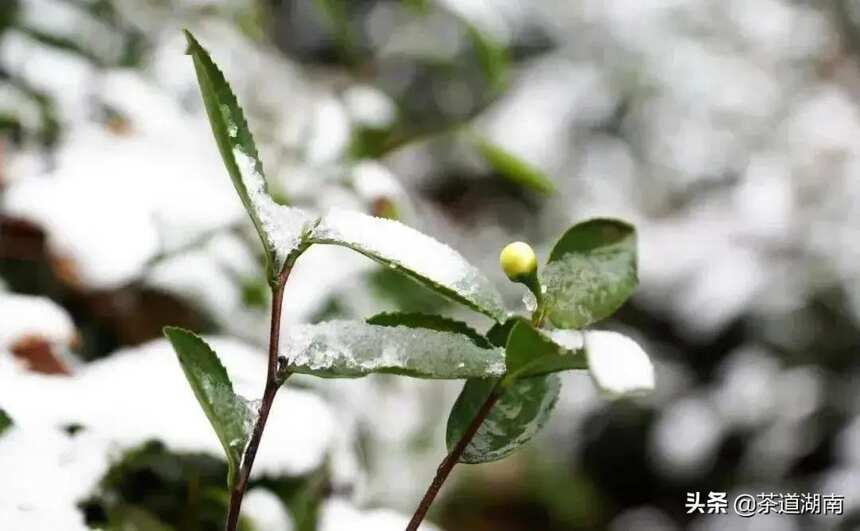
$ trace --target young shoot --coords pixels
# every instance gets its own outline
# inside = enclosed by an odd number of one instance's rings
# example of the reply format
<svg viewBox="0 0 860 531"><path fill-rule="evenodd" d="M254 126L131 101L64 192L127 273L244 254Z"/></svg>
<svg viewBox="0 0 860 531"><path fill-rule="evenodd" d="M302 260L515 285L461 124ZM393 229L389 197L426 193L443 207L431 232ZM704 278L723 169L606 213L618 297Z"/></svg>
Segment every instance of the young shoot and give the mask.
<svg viewBox="0 0 860 531"><path fill-rule="evenodd" d="M635 228L618 220L596 219L574 225L561 236L540 272L535 252L527 243L515 242L501 250L500 265L510 280L523 284L537 297L537 307L530 317L509 311L492 282L456 250L396 221L338 209L317 216L296 207L279 205L269 196L263 166L242 109L225 78L203 46L187 31L188 47L212 130L227 172L259 236L271 289L270 328L266 382L259 402L235 395L230 379L215 351L193 332L171 327L165 329L193 392L223 446L228 467L229 503L225 531L235 531L248 481L276 394L293 372L326 378L351 378L380 373L419 378L466 380L449 416L446 437L449 451L406 529L416 531L451 471L458 462L476 464L504 458L528 442L547 421L560 392L559 370L589 370L597 387L613 398L648 391L654 387L653 366L645 353L634 341L617 333L586 329L615 312L633 292L637 283ZM335 245L353 250L490 319L493 325L483 332L444 316L393 312L358 320L340 320L280 329L284 289L296 261L313 245Z"/></svg>

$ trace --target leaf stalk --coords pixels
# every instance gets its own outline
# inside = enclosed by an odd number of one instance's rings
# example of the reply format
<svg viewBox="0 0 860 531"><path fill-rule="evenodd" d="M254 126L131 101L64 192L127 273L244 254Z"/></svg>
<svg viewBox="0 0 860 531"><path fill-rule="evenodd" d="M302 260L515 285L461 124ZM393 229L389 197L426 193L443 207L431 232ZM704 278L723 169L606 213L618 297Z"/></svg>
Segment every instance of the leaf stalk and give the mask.
<svg viewBox="0 0 860 531"><path fill-rule="evenodd" d="M224 531L235 531L237 527L242 500L246 491L250 474L276 393L289 374L285 369L286 363L279 363L279 347L281 314L284 290L292 268L292 262L288 260L272 285L272 296L271 319L266 384L251 437L244 451L235 483L231 487L229 507Z"/></svg>

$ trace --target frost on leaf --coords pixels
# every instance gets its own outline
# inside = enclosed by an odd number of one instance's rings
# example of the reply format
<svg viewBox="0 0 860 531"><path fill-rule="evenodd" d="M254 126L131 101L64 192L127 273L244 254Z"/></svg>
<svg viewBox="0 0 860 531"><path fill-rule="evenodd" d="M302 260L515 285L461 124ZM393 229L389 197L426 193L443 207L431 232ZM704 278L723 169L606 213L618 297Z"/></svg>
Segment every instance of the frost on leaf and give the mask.
<svg viewBox="0 0 860 531"><path fill-rule="evenodd" d="M188 52L193 58L202 96L217 145L235 187L263 243L267 255L275 270L279 270L289 255L297 248L310 217L301 210L277 204L268 193L266 181L253 137L235 95L224 77L207 52L190 33L186 32L188 43Z"/></svg>
<svg viewBox="0 0 860 531"><path fill-rule="evenodd" d="M388 266L399 270L421 283L498 321L504 320L506 313L500 296L490 281L476 268L470 264L457 252L448 246L418 231L393 220L377 218L359 213L333 209L325 215L311 233L310 239L317 243L340 245L348 247Z"/></svg>
<svg viewBox="0 0 860 531"><path fill-rule="evenodd" d="M460 462L475 464L498 460L507 456L529 441L543 426L548 419L559 395L561 384L557 375L552 374L545 376L518 380L508 388L495 404L462 455ZM494 380L468 380L449 417L446 438L449 451L462 436L495 385Z"/></svg>
<svg viewBox="0 0 860 531"><path fill-rule="evenodd" d="M183 371L201 407L209 420L223 447L227 458L229 469L228 485L231 485L255 421L256 409L248 401L234 393L232 384L224 367L212 349L199 337L182 329L167 327L165 334L174 347Z"/></svg>
<svg viewBox="0 0 860 531"><path fill-rule="evenodd" d="M636 342L620 333L608 331L587 331L584 340L590 373L594 381L600 390L611 396L619 396L644 393L653 390L655 385L654 368L648 356Z"/></svg>
<svg viewBox="0 0 860 531"><path fill-rule="evenodd" d="M281 344L285 346L284 356L288 359L290 371L325 377L358 377L373 373L392 373L424 378L454 379L475 377L484 378L501 375L505 371L504 354L500 349L479 347L469 336L451 332L403 326L381 326L352 321L333 321L314 325L298 325L282 332Z"/></svg>
<svg viewBox="0 0 860 531"><path fill-rule="evenodd" d="M558 326L564 328L582 328L607 317L616 311L632 293L638 283L636 263L636 236L632 227L622 222L613 220L596 219L575 225L564 234L554 248L547 264L540 275L545 291L545 299L549 318Z"/></svg>
<svg viewBox="0 0 860 531"><path fill-rule="evenodd" d="M252 209L255 213L261 231L273 252L276 266L280 267L290 254L300 246L302 236L312 217L301 209L279 204L274 201L268 193L265 178L262 173L259 161L237 148L233 153Z"/></svg>

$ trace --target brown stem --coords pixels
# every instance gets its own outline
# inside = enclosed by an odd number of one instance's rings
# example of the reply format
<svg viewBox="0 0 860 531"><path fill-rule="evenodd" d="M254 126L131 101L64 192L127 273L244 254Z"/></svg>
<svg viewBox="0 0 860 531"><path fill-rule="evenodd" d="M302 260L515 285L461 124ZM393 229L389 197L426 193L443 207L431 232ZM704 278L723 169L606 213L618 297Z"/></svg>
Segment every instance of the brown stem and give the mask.
<svg viewBox="0 0 860 531"><path fill-rule="evenodd" d="M452 470L459 461L466 448L473 438L502 393L498 383L497 383L458 442L441 463L434 478L416 510L405 531L417 531L419 526L425 517L436 496Z"/></svg>
<svg viewBox="0 0 860 531"><path fill-rule="evenodd" d="M267 374L267 378L263 395L252 434L240 463L240 468L236 481L231 490L229 508L225 527L225 531L235 531L237 527L241 505L247 486L249 477L273 401L277 391L285 378L278 378L278 355L280 331L281 312L284 288L292 269L290 265L285 265L272 288L273 297L272 302Z"/></svg>

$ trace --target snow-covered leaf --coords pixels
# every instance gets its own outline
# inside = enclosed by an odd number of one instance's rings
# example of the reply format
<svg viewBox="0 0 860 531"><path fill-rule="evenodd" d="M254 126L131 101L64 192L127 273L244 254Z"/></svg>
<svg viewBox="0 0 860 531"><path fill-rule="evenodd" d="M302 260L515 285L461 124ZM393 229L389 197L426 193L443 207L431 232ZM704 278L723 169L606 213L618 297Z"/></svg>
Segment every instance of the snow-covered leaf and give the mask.
<svg viewBox="0 0 860 531"><path fill-rule="evenodd" d="M506 351L507 378L511 379L537 376L564 370L579 369L586 369L587 365L580 332L574 331L556 331L549 333L536 330L524 319L520 319L513 327L508 337ZM563 337L560 333L567 333Z"/></svg>
<svg viewBox="0 0 860 531"><path fill-rule="evenodd" d="M610 331L589 331L584 334L584 341L590 373L598 388L606 394L616 397L626 395L645 393L654 389L655 383L654 368L648 356L636 342L622 334Z"/></svg>
<svg viewBox="0 0 860 531"><path fill-rule="evenodd" d="M540 277L545 291L545 302L548 316L556 326L564 328L581 328L607 317L616 311L634 291L638 282L636 258L636 233L633 227L621 221L608 219L593 219L573 226L562 236L553 249L547 264Z"/></svg>
<svg viewBox="0 0 860 531"><path fill-rule="evenodd" d="M373 373L390 373L416 377L441 379L484 378L499 376L504 373L504 354L500 349L480 347L469 336L454 332L406 326L384 326L355 321L332 321L319 324L293 326L282 332L282 343L285 347L284 355L289 362L289 369L294 372L326 377L358 377Z"/></svg>
<svg viewBox="0 0 860 531"><path fill-rule="evenodd" d="M548 419L559 395L561 384L557 375L551 374L544 376L518 380L505 389L461 457L460 462L475 464L502 459L524 445L538 432ZM497 383L492 379L470 379L466 383L448 418L446 441L450 451L462 436Z"/></svg>
<svg viewBox="0 0 860 531"><path fill-rule="evenodd" d="M442 243L396 221L374 217L355 212L339 210L333 210L324 216L310 234L308 241L315 243L339 245L350 248L382 264L400 271L424 285L452 299L487 315L497 321L504 320L507 313L497 290L483 273L466 261L459 253Z"/></svg>
<svg viewBox="0 0 860 531"><path fill-rule="evenodd" d="M304 231L311 217L299 209L277 204L268 193L267 184L253 138L241 108L227 81L208 53L187 30L188 53L192 56L202 96L216 142L227 170L240 197L260 237L273 273L279 271L290 254L301 245Z"/></svg>
<svg viewBox="0 0 860 531"><path fill-rule="evenodd" d="M254 421L255 415L247 401L234 393L232 384L224 367L213 350L198 336L181 328L165 327L164 334L173 345L183 371L201 407L209 420L223 447L228 463L228 485L232 486L243 452L249 438Z"/></svg>

